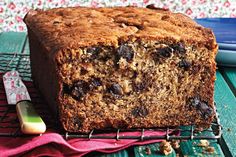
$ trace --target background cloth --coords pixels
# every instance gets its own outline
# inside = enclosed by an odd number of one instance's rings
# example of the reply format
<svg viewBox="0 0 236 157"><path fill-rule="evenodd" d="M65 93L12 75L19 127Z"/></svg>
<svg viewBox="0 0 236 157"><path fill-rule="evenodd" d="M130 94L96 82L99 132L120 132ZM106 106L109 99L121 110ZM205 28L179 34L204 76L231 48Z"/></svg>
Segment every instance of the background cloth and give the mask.
<svg viewBox="0 0 236 157"><path fill-rule="evenodd" d="M184 13L192 18L217 17L236 17L236 0L13 0L0 0L0 32L5 31L26 31L26 27L22 19L29 9L37 9L35 8L44 9L61 7L76 6L103 7L106 6L129 6L127 5L144 7L149 4L154 4L161 8L169 8L171 11Z"/></svg>

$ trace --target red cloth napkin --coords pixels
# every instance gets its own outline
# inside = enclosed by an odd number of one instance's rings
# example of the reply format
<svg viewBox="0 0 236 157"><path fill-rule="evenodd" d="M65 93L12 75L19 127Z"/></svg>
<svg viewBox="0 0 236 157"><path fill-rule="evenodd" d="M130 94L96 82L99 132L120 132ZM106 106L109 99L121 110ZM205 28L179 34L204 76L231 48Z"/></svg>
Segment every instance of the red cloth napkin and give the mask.
<svg viewBox="0 0 236 157"><path fill-rule="evenodd" d="M40 136L31 138L27 137L20 137L14 138L4 137L0 139L0 152L1 152L0 156L9 156L20 155L25 154L31 156L72 156L76 155L77 156L81 156L86 154L92 151L97 151L107 153L115 152L126 148L133 145L140 145L152 143L161 141L159 140L149 140L145 141L131 140L119 140L105 139L107 140L101 139L90 139L92 140L84 139L80 139L76 138L67 140L67 141L60 135L56 133L47 133ZM165 132L149 131L145 131L145 136L154 135L165 135ZM127 132L119 134L120 136L125 135L130 135L134 136L135 135L140 136L141 132Z"/></svg>

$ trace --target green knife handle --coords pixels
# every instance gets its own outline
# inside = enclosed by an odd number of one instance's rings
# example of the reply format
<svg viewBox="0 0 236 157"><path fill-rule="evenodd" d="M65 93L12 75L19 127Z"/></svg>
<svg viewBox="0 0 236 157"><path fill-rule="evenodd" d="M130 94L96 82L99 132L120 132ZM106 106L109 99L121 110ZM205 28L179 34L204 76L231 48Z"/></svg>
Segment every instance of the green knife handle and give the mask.
<svg viewBox="0 0 236 157"><path fill-rule="evenodd" d="M40 134L45 132L46 130L46 126L42 119L37 113L34 108L32 103L30 102L32 101L24 100L23 101L19 101L16 105L17 114L20 122L21 130L23 133L28 134Z"/></svg>

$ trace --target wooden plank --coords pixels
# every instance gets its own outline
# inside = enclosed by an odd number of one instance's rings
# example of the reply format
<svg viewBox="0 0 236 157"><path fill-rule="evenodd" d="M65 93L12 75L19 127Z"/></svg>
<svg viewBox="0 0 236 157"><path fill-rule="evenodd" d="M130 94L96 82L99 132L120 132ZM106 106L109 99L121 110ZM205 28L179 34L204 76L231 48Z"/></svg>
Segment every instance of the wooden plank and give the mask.
<svg viewBox="0 0 236 157"><path fill-rule="evenodd" d="M88 157L129 157L128 151L126 150L122 150L114 153L106 154L98 152L93 152L86 155Z"/></svg>
<svg viewBox="0 0 236 157"><path fill-rule="evenodd" d="M217 107L217 110L220 116L221 123L223 127L223 138L224 139L220 140L220 144L225 155L226 156L236 156L236 121L235 123L236 117L236 99L223 77L219 71L217 71L217 79L215 85L215 99Z"/></svg>
<svg viewBox="0 0 236 157"><path fill-rule="evenodd" d="M200 140L186 140L181 142L180 145L181 152L183 156L194 157L202 156L207 157L214 157L218 156L219 157L224 156L223 151L222 151L220 146L217 141L218 140L206 140L211 144L208 146L213 147L214 147L214 152L212 153L210 153L206 151L206 147L200 147L199 144L201 143ZM208 131L203 131L203 132L195 134L195 136L200 136L198 135L207 136L212 136L213 134L212 132ZM182 135L188 135L189 137L190 133L182 133ZM209 130L211 130L210 128Z"/></svg>
<svg viewBox="0 0 236 157"><path fill-rule="evenodd" d="M3 53L22 53L23 49L25 45L26 37L26 33L10 32L3 32L1 33L0 34L0 56L2 52ZM8 65L8 68L4 69L2 68L0 69L4 71L6 70L10 70L15 69L18 65L19 61L19 57L13 58L13 55L5 55L0 57L3 57L1 58L4 63L1 64ZM7 64L12 63L9 65Z"/></svg>
<svg viewBox="0 0 236 157"><path fill-rule="evenodd" d="M1 40L0 49L0 53L5 52L14 52L21 53L22 50L24 46L26 38L26 33L22 32L4 32L0 33L0 42Z"/></svg>
<svg viewBox="0 0 236 157"><path fill-rule="evenodd" d="M28 37L26 37L26 40L23 52L21 53L28 54L29 54L30 50L29 48L29 44Z"/></svg>
<svg viewBox="0 0 236 157"><path fill-rule="evenodd" d="M221 69L224 78L233 92L236 97L236 67L232 68L228 68L230 67L226 68L222 68L222 71Z"/></svg>
<svg viewBox="0 0 236 157"><path fill-rule="evenodd" d="M159 144L161 143L153 143L155 144L151 144L139 146L135 146L134 149L134 153L135 157L176 157L176 153L173 149L172 153L166 156L160 153L159 150ZM151 151L151 154L147 154L146 148L148 147Z"/></svg>
<svg viewBox="0 0 236 157"><path fill-rule="evenodd" d="M224 157L224 155L222 151L217 142L218 141L212 141L208 140L210 143L210 147L212 147L214 148L214 152L212 153L206 151L206 147L201 147L199 146L200 142L199 140L192 140L194 141L189 141L181 142L180 147L181 145L181 151L183 155L184 156L193 157L197 157L201 156L204 157Z"/></svg>
<svg viewBox="0 0 236 157"><path fill-rule="evenodd" d="M104 154L98 157L128 157L129 156L127 151L125 150L121 150L121 151L114 153L108 154Z"/></svg>

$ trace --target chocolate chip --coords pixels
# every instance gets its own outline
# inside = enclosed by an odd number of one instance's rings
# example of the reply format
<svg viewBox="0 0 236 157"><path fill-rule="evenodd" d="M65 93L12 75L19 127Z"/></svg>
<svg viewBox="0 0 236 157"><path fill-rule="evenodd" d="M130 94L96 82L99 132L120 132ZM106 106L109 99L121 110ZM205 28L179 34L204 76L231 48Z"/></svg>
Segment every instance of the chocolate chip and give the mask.
<svg viewBox="0 0 236 157"><path fill-rule="evenodd" d="M182 59L179 63L179 67L184 69L185 70L189 70L190 69L191 63L188 61L184 59Z"/></svg>
<svg viewBox="0 0 236 157"><path fill-rule="evenodd" d="M83 75L87 74L89 72L84 68L82 67L80 71L80 74Z"/></svg>
<svg viewBox="0 0 236 157"><path fill-rule="evenodd" d="M74 124L75 128L79 129L82 125L82 122L85 120L83 118L75 116L73 119L73 122L72 123Z"/></svg>
<svg viewBox="0 0 236 157"><path fill-rule="evenodd" d="M105 62L112 58L111 55L107 55L105 56L101 56L99 59L104 62Z"/></svg>
<svg viewBox="0 0 236 157"><path fill-rule="evenodd" d="M175 50L173 51L181 54L185 54L186 52L185 45L182 43L176 43L178 44L173 44L171 47Z"/></svg>
<svg viewBox="0 0 236 157"><path fill-rule="evenodd" d="M195 98L191 98L189 99L190 103L191 106L196 107L198 106L200 102L199 97L193 97Z"/></svg>
<svg viewBox="0 0 236 157"><path fill-rule="evenodd" d="M108 90L112 95L117 96L124 94L123 93L123 91L120 85L116 83L114 84L112 84L108 89Z"/></svg>
<svg viewBox="0 0 236 157"><path fill-rule="evenodd" d="M133 86L133 88L135 92L139 92L144 90L147 89L147 83L144 81L139 83L134 83Z"/></svg>
<svg viewBox="0 0 236 157"><path fill-rule="evenodd" d="M91 60L96 59L99 54L102 50L102 48L98 46L94 47L91 47L87 48L87 53L90 54L91 54L90 59Z"/></svg>
<svg viewBox="0 0 236 157"><path fill-rule="evenodd" d="M87 53L94 54L99 54L97 53L101 52L102 48L101 50L101 47L97 47L99 46L95 47L91 47L87 48Z"/></svg>
<svg viewBox="0 0 236 157"><path fill-rule="evenodd" d="M173 49L169 47L166 47L162 48L156 49L154 53L153 54L153 58L156 64L157 63L162 63L162 61L166 58L172 57L171 56L172 51L173 53Z"/></svg>
<svg viewBox="0 0 236 157"><path fill-rule="evenodd" d="M70 94L74 99L79 100L91 90L95 89L97 87L102 85L102 80L101 82L100 78L92 78L91 80L87 82L82 80L76 82L71 86L70 86L66 84L63 85L63 92L67 94Z"/></svg>
<svg viewBox="0 0 236 157"><path fill-rule="evenodd" d="M131 62L134 56L134 52L133 48L127 45L128 44L124 44L122 45L118 48L117 53L118 60L122 57L128 61L129 62Z"/></svg>
<svg viewBox="0 0 236 157"><path fill-rule="evenodd" d="M195 98L191 98L190 97L189 102L190 107L193 107L198 110L201 115L203 118L207 118L211 115L213 114L213 109L210 107L209 106L207 103L208 102L202 101L201 101L199 97L193 97Z"/></svg>
<svg viewBox="0 0 236 157"><path fill-rule="evenodd" d="M90 82L90 88L92 89L102 85L102 82L100 78L92 78Z"/></svg>
<svg viewBox="0 0 236 157"><path fill-rule="evenodd" d="M132 78L136 78L138 76L138 72L136 71L134 71L133 74Z"/></svg>
<svg viewBox="0 0 236 157"><path fill-rule="evenodd" d="M162 57L169 58L170 57L172 52L173 52L173 49L169 47L164 47L166 48L157 49L157 53L159 53Z"/></svg>
<svg viewBox="0 0 236 157"><path fill-rule="evenodd" d="M149 113L148 109L144 106L143 105L141 106L135 107L131 112L131 114L135 117L144 117L148 115Z"/></svg>
<svg viewBox="0 0 236 157"><path fill-rule="evenodd" d="M71 94L74 99L81 100L82 97L87 94L87 93L90 89L89 84L86 82L82 80L79 81L73 84L73 85L71 89Z"/></svg>
<svg viewBox="0 0 236 157"><path fill-rule="evenodd" d="M210 108L207 104L207 102L201 101L197 107L200 111L201 113L204 118L208 118L211 114L212 116L213 111L212 108Z"/></svg>

